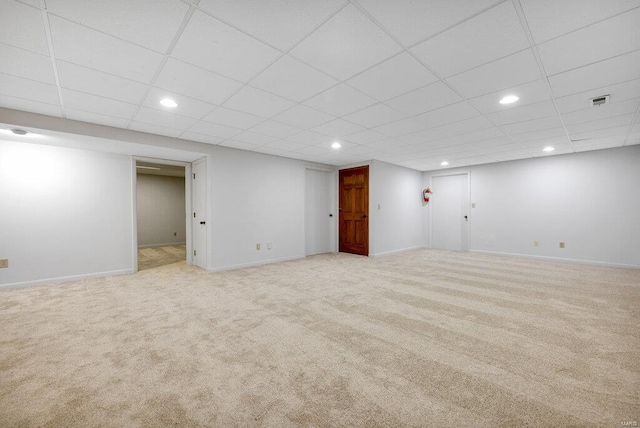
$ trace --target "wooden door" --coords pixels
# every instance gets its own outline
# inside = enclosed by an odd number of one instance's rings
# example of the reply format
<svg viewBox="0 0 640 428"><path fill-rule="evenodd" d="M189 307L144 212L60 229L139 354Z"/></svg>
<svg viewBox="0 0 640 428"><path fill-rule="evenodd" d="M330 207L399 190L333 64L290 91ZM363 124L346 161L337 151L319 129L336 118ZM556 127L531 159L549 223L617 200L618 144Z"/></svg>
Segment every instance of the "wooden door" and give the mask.
<svg viewBox="0 0 640 428"><path fill-rule="evenodd" d="M339 251L368 256L369 215L368 208L369 166L365 166L340 170L339 175Z"/></svg>

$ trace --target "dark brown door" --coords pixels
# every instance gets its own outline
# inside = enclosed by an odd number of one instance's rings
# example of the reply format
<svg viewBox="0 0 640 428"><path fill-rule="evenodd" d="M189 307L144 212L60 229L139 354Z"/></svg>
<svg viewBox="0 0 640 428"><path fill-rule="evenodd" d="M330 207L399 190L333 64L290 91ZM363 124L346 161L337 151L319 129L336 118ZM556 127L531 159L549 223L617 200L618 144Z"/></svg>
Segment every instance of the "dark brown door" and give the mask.
<svg viewBox="0 0 640 428"><path fill-rule="evenodd" d="M340 170L339 177L339 251L368 256L368 178L369 166L360 167Z"/></svg>

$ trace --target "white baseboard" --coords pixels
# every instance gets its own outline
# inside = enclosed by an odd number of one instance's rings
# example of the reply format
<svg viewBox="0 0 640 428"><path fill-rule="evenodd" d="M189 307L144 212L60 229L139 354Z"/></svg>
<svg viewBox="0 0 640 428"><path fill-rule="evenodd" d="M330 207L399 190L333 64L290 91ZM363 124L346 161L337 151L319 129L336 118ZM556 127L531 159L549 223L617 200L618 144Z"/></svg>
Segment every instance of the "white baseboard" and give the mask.
<svg viewBox="0 0 640 428"><path fill-rule="evenodd" d="M297 256L284 258L264 260L255 262L245 263L235 265L227 266L212 268L207 268L207 272L218 272L238 269L258 266L289 261L303 259L306 257L303 255Z"/></svg>
<svg viewBox="0 0 640 428"><path fill-rule="evenodd" d="M0 284L0 290L47 285L93 278L105 277L109 276L122 275L135 273L135 269L126 269L122 270L119 270L95 273L53 278L20 282L4 284Z"/></svg>
<svg viewBox="0 0 640 428"><path fill-rule="evenodd" d="M629 264L608 262L600 261L577 259L555 257L534 255L515 253L501 252L481 250L470 250L470 252L494 255L518 257L523 258L527 258L558 262L578 264L594 265L608 267L616 267L640 269L640 265Z"/></svg>
<svg viewBox="0 0 640 428"><path fill-rule="evenodd" d="M186 242L174 242L172 243L150 244L142 245L138 245L138 249L144 248L155 247L167 246L180 245L186 245Z"/></svg>
<svg viewBox="0 0 640 428"><path fill-rule="evenodd" d="M427 247L423 245L418 245L420 246L416 246L405 248L389 251L373 254L368 255L371 257L376 257L383 256L400 253L424 248L428 248Z"/></svg>

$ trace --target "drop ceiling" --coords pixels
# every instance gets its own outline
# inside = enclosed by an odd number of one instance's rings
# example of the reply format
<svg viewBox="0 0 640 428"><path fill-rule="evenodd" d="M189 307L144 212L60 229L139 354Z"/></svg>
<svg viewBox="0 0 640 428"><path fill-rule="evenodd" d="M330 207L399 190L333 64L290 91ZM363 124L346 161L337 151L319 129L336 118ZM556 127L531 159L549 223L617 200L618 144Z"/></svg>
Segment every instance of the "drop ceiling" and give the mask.
<svg viewBox="0 0 640 428"><path fill-rule="evenodd" d="M640 0L520 0L506 1L484 0L320 0L108 0L0 0L0 107L211 144L334 165L344 165L374 159L421 170L436 170L445 159L453 167L544 156L543 147L555 147L551 155L640 144ZM591 108L588 99L609 94L609 104ZM498 103L505 95L517 95L520 100L507 106ZM170 109L158 103L163 98L172 98L179 106ZM343 146L337 151L330 147L337 140Z"/></svg>

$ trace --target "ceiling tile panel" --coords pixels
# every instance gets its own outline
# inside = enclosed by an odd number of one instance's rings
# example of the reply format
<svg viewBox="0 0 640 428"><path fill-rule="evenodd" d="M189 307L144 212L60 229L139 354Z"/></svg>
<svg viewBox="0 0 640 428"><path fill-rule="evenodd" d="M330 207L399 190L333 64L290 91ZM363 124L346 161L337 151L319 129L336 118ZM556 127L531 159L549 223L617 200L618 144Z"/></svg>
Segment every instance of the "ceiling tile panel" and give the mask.
<svg viewBox="0 0 640 428"><path fill-rule="evenodd" d="M444 133L449 136L454 136L487 129L496 127L484 117L480 116L449 124L436 128L438 130Z"/></svg>
<svg viewBox="0 0 640 428"><path fill-rule="evenodd" d="M565 125L572 125L585 122L593 121L601 119L628 114L635 113L640 103L640 99L634 99L602 105L568 113L562 115Z"/></svg>
<svg viewBox="0 0 640 428"><path fill-rule="evenodd" d="M130 126L129 129L136 131L141 132L157 135L167 136L168 137L177 138L184 131L177 129L175 129L155 124L133 121Z"/></svg>
<svg viewBox="0 0 640 428"><path fill-rule="evenodd" d="M274 119L280 122L283 122L295 127L309 129L335 119L334 117L314 109L301 105L296 105L296 106L276 116Z"/></svg>
<svg viewBox="0 0 640 428"><path fill-rule="evenodd" d="M624 126L630 127L634 117L634 113L588 121L570 125L567 125L567 130L571 136L587 132L600 130L617 127Z"/></svg>
<svg viewBox="0 0 640 428"><path fill-rule="evenodd" d="M226 139L231 138L244 130L240 129L218 124L202 121L200 121L187 130L188 133L192 133L209 136L216 137L220 139Z"/></svg>
<svg viewBox="0 0 640 428"><path fill-rule="evenodd" d="M501 128L511 135L515 134L526 133L534 131L539 131L548 129L561 128L562 124L558 116L554 116L540 119L529 120L511 124L503 125Z"/></svg>
<svg viewBox="0 0 640 428"><path fill-rule="evenodd" d="M332 121L313 128L313 131L323 134L335 137L340 137L355 133L364 129L360 126L346 121L341 119L337 119Z"/></svg>
<svg viewBox="0 0 640 428"><path fill-rule="evenodd" d="M221 138L213 136L201 134L193 132L188 131L182 133L179 138L185 140L200 142L208 144L216 145L224 141L224 138Z"/></svg>
<svg viewBox="0 0 640 428"><path fill-rule="evenodd" d="M508 88L470 99L469 102L482 113L486 114L494 112L517 108L530 104L538 103L550 99L549 92L543 80L537 80L528 83ZM500 104L499 101L507 95L515 95L519 97L518 101L512 104Z"/></svg>
<svg viewBox="0 0 640 428"><path fill-rule="evenodd" d="M408 134L424 130L427 127L418 121L413 119L404 119L395 122L380 126L374 128L373 130L377 132L381 133L389 137L397 137Z"/></svg>
<svg viewBox="0 0 640 428"><path fill-rule="evenodd" d="M359 144L364 144L366 145L377 142L387 139L388 138L384 135L371 130L366 129L362 131L342 137L346 140Z"/></svg>
<svg viewBox="0 0 640 428"><path fill-rule="evenodd" d="M197 10L183 32L172 53L173 57L234 79L246 82L257 75L261 71L278 58L280 52L257 40L225 24L218 20Z"/></svg>
<svg viewBox="0 0 640 428"><path fill-rule="evenodd" d="M484 141L484 140L495 139L504 136L504 133L498 128L492 127L494 128L490 128L454 136L453 135L452 139L461 144L466 144Z"/></svg>
<svg viewBox="0 0 640 428"><path fill-rule="evenodd" d="M276 140L277 138L249 131L245 131L233 137L233 140L257 145L265 145L272 142Z"/></svg>
<svg viewBox="0 0 640 428"><path fill-rule="evenodd" d="M397 139L410 145L413 145L442 139L448 136L445 133L439 130L435 129L430 129L421 131L397 137Z"/></svg>
<svg viewBox="0 0 640 428"><path fill-rule="evenodd" d="M57 59L69 62L141 82L146 84L151 80L163 59L162 55L152 51L71 22L54 16L49 17L54 47Z"/></svg>
<svg viewBox="0 0 640 428"><path fill-rule="evenodd" d="M382 125L399 120L405 117L403 114L383 104L377 104L346 116L344 116L344 119L368 128Z"/></svg>
<svg viewBox="0 0 640 428"><path fill-rule="evenodd" d="M312 68L289 56L285 55L249 83L253 86L289 99L298 102L300 102L329 88L337 83L336 80Z"/></svg>
<svg viewBox="0 0 640 428"><path fill-rule="evenodd" d="M313 145L325 143L329 143L333 142L333 138L328 136L311 131L303 131L303 132L296 134L286 138L286 140L303 144L308 145Z"/></svg>
<svg viewBox="0 0 640 428"><path fill-rule="evenodd" d="M76 110L69 108L65 108L65 113L67 118L73 120L120 128L127 128L129 123L129 119L118 118L99 114L92 113L84 111Z"/></svg>
<svg viewBox="0 0 640 428"><path fill-rule="evenodd" d="M298 45L291 51L291 55L339 79L344 80L399 52L402 48L352 5L348 5Z"/></svg>
<svg viewBox="0 0 640 428"><path fill-rule="evenodd" d="M618 84L594 89L564 97L556 98L556 103L561 113L569 113L569 112L591 108L591 104L590 99L605 95L610 95L609 102L616 103L630 99L640 97L640 79L637 79Z"/></svg>
<svg viewBox="0 0 640 428"><path fill-rule="evenodd" d="M158 88L152 88L149 92L143 104L145 106L155 110L164 111L171 114L175 114L192 118L199 119L211 112L215 107L214 105L195 99ZM174 108L166 107L160 104L160 101L166 98L170 99L176 102L178 106Z"/></svg>
<svg viewBox="0 0 640 428"><path fill-rule="evenodd" d="M0 107L11 109L25 111L57 117L62 117L62 111L59 105L53 105L25 99L0 94ZM0 87L1 87L2 75L0 75Z"/></svg>
<svg viewBox="0 0 640 428"><path fill-rule="evenodd" d="M67 89L62 89L62 95L65 108L69 108L118 118L131 119L137 109L136 105L93 95Z"/></svg>
<svg viewBox="0 0 640 428"><path fill-rule="evenodd" d="M537 64L531 50L527 49L525 50L501 59L489 63L448 78L447 81L464 96L468 98L472 98L489 93L505 89L540 79L541 77Z"/></svg>
<svg viewBox="0 0 640 428"><path fill-rule="evenodd" d="M486 117L494 123L499 126L507 124L548 117L556 116L557 114L552 101L543 101L538 103L525 105L520 107L516 107L488 114Z"/></svg>
<svg viewBox="0 0 640 428"><path fill-rule="evenodd" d="M292 126L279 122L271 120L267 120L259 124L252 128L252 131L279 138L285 138L294 134L301 132L301 129L296 127Z"/></svg>
<svg viewBox="0 0 640 428"><path fill-rule="evenodd" d="M387 101L385 104L409 116L415 115L440 108L461 101L461 97L459 96L446 85L440 81Z"/></svg>
<svg viewBox="0 0 640 428"><path fill-rule="evenodd" d="M0 42L5 43L34 52L45 55L49 55L49 50L45 30L42 14L40 10L18 2L13 0L0 0L0 37Z"/></svg>
<svg viewBox="0 0 640 428"><path fill-rule="evenodd" d="M479 116L480 114L466 101L456 103L427 112L414 117L415 118L430 128L436 127L447 124Z"/></svg>
<svg viewBox="0 0 640 428"><path fill-rule="evenodd" d="M190 117L178 115L178 114L146 107L142 107L138 112L134 118L135 121L161 126L184 131L191 127L197 120Z"/></svg>
<svg viewBox="0 0 640 428"><path fill-rule="evenodd" d="M245 112L254 115L269 118L274 116L293 106L294 103L281 97L265 92L261 90L245 86L225 102L224 106L231 109Z"/></svg>
<svg viewBox="0 0 640 428"><path fill-rule="evenodd" d="M260 117L222 107L218 107L206 116L202 120L242 129L248 129L264 121L264 119Z"/></svg>
<svg viewBox="0 0 640 428"><path fill-rule="evenodd" d="M253 150L260 146L259 145L251 143L239 141L237 140L227 140L219 144L221 146L242 150Z"/></svg>
<svg viewBox="0 0 640 428"><path fill-rule="evenodd" d="M42 55L23 49L0 43L0 73L4 73L49 84L55 84L55 80L51 63L50 57Z"/></svg>
<svg viewBox="0 0 640 428"><path fill-rule="evenodd" d="M412 49L428 66L442 77L447 77L486 63L515 53L529 47L527 38L523 30L512 2L503 2L487 11L468 20L423 42Z"/></svg>
<svg viewBox="0 0 640 428"><path fill-rule="evenodd" d="M434 82L438 79L413 57L404 51L400 54L395 56L347 81L348 84L373 97L380 101L384 101L406 93Z"/></svg>
<svg viewBox="0 0 640 428"><path fill-rule="evenodd" d="M317 95L304 103L305 105L335 116L342 116L363 109L377 102L374 99L344 84L340 84L322 93Z"/></svg>
<svg viewBox="0 0 640 428"><path fill-rule="evenodd" d="M47 104L59 105L59 95L55 86L18 77L6 74L0 73L0 94Z"/></svg>
<svg viewBox="0 0 640 428"><path fill-rule="evenodd" d="M516 134L512 134L512 137L515 141L523 143L530 141L542 140L554 138L562 138L567 139L566 134L563 128L557 127L559 128L536 130L538 131L530 131Z"/></svg>
<svg viewBox="0 0 640 428"><path fill-rule="evenodd" d="M48 11L54 14L138 45L160 52L165 53L189 8L184 2L176 0L138 0L134 1L126 0L47 0L46 3Z"/></svg>

